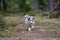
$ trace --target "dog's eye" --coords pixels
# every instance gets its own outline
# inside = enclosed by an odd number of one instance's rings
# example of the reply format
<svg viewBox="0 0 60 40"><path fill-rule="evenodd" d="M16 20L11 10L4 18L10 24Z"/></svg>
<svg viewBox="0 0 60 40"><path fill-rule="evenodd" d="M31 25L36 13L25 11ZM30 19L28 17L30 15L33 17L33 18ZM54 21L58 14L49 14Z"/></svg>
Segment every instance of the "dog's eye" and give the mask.
<svg viewBox="0 0 60 40"><path fill-rule="evenodd" d="M27 19L30 20L30 18Z"/></svg>

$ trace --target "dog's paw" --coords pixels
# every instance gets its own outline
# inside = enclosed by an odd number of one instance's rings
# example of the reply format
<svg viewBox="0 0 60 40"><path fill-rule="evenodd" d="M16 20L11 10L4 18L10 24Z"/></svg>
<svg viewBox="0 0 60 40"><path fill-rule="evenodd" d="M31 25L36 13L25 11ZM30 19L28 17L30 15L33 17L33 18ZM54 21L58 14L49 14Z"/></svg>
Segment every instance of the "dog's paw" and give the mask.
<svg viewBox="0 0 60 40"><path fill-rule="evenodd" d="M31 28L28 28L28 31L31 31Z"/></svg>

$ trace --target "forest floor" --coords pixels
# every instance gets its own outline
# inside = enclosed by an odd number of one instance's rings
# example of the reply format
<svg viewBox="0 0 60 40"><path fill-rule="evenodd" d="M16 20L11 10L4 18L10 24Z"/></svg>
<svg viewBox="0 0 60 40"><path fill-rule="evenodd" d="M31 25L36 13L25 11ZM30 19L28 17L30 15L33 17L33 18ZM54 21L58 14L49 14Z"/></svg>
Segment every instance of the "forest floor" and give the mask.
<svg viewBox="0 0 60 40"><path fill-rule="evenodd" d="M9 22L7 21L12 21L14 25L15 23L16 25L14 32L13 30L12 37L8 38L5 38L5 40L60 40L60 19L54 19L42 18L37 16L36 18L35 16L35 22L36 20L35 25L35 27L31 30L33 31L27 31L27 29L24 23L24 17L17 16L13 17L5 17L6 21Z"/></svg>

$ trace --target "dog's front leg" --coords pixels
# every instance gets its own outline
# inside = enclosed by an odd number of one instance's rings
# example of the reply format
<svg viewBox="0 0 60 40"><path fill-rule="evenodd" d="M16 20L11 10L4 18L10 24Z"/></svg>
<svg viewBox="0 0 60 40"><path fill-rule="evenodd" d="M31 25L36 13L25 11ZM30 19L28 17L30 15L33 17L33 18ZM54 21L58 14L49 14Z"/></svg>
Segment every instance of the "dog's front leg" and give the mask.
<svg viewBox="0 0 60 40"><path fill-rule="evenodd" d="M28 27L28 31L31 31L31 27Z"/></svg>
<svg viewBox="0 0 60 40"><path fill-rule="evenodd" d="M31 28L34 28L34 26L31 26Z"/></svg>

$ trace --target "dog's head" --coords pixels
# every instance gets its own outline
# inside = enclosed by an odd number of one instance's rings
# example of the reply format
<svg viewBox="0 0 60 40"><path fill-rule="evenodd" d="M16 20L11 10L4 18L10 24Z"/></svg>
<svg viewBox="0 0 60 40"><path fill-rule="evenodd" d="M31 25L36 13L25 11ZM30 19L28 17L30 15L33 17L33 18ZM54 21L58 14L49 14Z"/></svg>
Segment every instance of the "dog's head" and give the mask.
<svg viewBox="0 0 60 40"><path fill-rule="evenodd" d="M30 20L29 20L31 24L33 23L35 18L33 17L35 16L30 16Z"/></svg>
<svg viewBox="0 0 60 40"><path fill-rule="evenodd" d="M29 20L28 21L32 24L35 18L34 16L25 15L25 18Z"/></svg>

